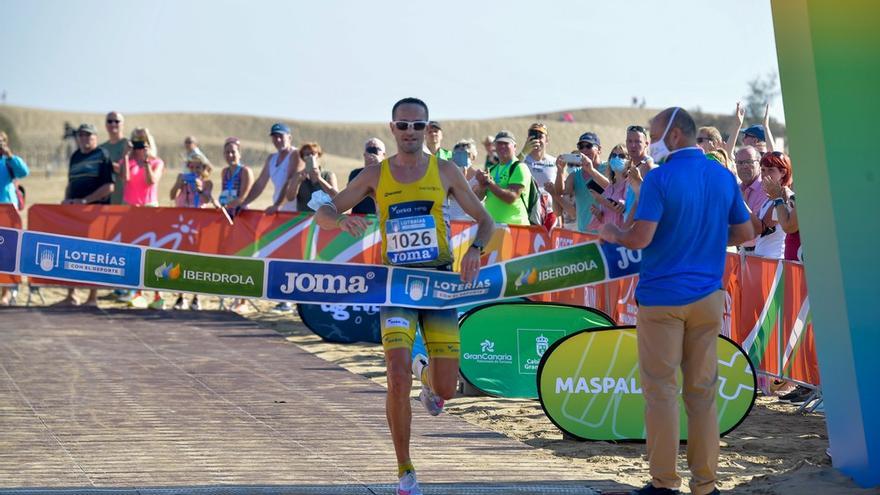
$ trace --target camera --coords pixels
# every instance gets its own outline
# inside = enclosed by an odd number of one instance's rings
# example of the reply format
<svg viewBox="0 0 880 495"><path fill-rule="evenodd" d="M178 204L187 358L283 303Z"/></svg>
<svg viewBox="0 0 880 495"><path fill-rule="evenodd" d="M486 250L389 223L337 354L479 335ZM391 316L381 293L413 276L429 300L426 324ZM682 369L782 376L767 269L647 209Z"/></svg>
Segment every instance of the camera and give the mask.
<svg viewBox="0 0 880 495"><path fill-rule="evenodd" d="M582 156L578 153L567 153L560 156L565 163L575 165L580 165L582 162Z"/></svg>

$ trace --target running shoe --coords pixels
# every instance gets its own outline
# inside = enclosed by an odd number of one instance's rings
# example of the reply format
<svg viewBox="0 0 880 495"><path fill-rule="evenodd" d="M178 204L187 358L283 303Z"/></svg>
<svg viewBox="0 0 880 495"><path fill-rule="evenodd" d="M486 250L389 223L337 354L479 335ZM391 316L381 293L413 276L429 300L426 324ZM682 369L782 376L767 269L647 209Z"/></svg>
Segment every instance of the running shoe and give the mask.
<svg viewBox="0 0 880 495"><path fill-rule="evenodd" d="M165 303L164 299L160 298L158 298L151 302L148 307L151 309L160 310L164 310L165 308Z"/></svg>
<svg viewBox="0 0 880 495"><path fill-rule="evenodd" d="M137 291L131 290L124 290L117 298L117 302L130 302L134 299L139 295Z"/></svg>
<svg viewBox="0 0 880 495"><path fill-rule="evenodd" d="M434 393L427 385L423 383L421 389L419 396L420 401L430 415L437 416L441 413L444 407L445 401Z"/></svg>
<svg viewBox="0 0 880 495"><path fill-rule="evenodd" d="M196 311L201 310L201 305L197 297L194 296L192 301L190 305L190 309Z"/></svg>
<svg viewBox="0 0 880 495"><path fill-rule="evenodd" d="M780 402L784 402L796 405L802 404L814 393L809 388L799 385L791 392L780 397L779 400Z"/></svg>
<svg viewBox="0 0 880 495"><path fill-rule="evenodd" d="M185 300L183 296L181 294L177 299L172 307L172 309L177 310L183 310L187 309L187 305Z"/></svg>
<svg viewBox="0 0 880 495"><path fill-rule="evenodd" d="M397 495L423 495L423 493L420 489L414 472L408 471L399 480Z"/></svg>

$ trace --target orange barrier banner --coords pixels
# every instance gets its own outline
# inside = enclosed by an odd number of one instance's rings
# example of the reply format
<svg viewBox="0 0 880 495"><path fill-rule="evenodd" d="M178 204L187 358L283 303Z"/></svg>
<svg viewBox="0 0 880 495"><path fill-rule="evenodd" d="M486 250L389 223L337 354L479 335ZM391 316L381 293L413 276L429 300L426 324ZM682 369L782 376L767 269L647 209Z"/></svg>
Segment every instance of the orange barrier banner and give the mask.
<svg viewBox="0 0 880 495"><path fill-rule="evenodd" d="M2 203L4 204L0 204L0 227L6 227L20 229L22 228L21 218L16 208L10 204ZM19 284L21 280L20 276L14 275L0 274L0 286L5 287L10 287Z"/></svg>

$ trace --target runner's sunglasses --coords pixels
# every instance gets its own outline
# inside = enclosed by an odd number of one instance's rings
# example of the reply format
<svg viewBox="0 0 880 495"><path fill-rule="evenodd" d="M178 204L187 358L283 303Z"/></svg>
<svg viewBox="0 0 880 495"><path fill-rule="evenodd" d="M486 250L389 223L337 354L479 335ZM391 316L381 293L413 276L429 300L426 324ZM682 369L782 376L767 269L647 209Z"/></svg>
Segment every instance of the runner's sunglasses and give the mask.
<svg viewBox="0 0 880 495"><path fill-rule="evenodd" d="M427 126L427 121L393 121L394 126L401 131L405 131L411 129L416 131L420 131L424 130Z"/></svg>

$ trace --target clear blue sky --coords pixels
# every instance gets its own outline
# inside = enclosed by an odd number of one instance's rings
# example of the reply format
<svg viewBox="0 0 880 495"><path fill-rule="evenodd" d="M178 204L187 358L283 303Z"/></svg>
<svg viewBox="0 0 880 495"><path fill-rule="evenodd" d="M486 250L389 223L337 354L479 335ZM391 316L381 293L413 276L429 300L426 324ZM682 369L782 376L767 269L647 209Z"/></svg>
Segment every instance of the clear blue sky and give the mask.
<svg viewBox="0 0 880 495"><path fill-rule="evenodd" d="M728 113L746 92L749 79L776 70L777 63L769 0L714 1L710 0L524 1L384 1L338 0L308 1L152 0L144 2L83 0L0 0L4 54L0 89L6 89L8 104L52 109L103 112L113 108L125 112L220 112L327 121L386 121L392 103L405 95L424 98L436 118L483 118L597 106L629 106L632 96L645 97L649 107L681 106ZM773 117L784 119L780 100L773 106Z"/></svg>

